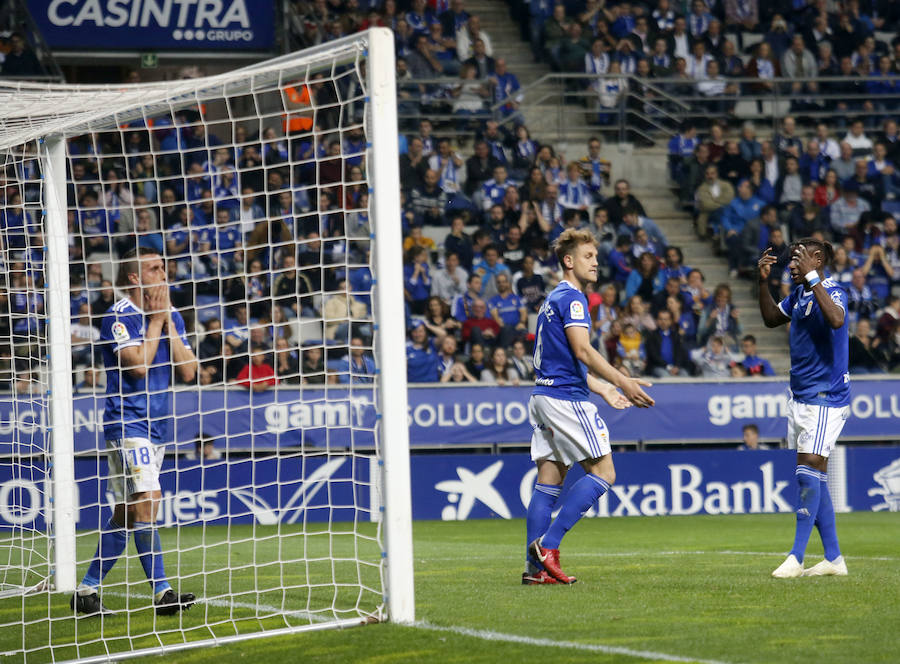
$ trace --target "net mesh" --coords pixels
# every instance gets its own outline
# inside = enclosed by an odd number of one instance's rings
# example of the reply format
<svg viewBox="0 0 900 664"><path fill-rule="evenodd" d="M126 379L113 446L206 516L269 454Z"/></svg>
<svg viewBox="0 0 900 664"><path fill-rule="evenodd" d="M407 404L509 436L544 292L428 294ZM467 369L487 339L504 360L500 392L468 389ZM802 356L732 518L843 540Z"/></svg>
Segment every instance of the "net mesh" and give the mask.
<svg viewBox="0 0 900 664"><path fill-rule="evenodd" d="M358 39L213 78L156 85L107 88L17 87L0 91L7 103L0 143L4 147L2 320L0 324L0 445L1 598L0 639L0 649L36 661L109 656L267 630L381 618L383 590L376 398L380 364L375 352L372 249L374 238L369 222L369 132L365 39ZM52 432L46 422L49 388L44 239L46 202L38 137L65 132L70 311L72 345L78 580L85 576L115 504L119 484L131 496L158 467L161 496L157 516L166 574L175 592L196 594L196 606L175 616L159 616L133 536L99 587L104 605L128 616L76 621L67 596L54 592L49 518ZM146 277L129 258L134 250L161 257L171 312L156 343L149 289L133 286ZM128 350L152 342L158 351L140 383L122 358ZM192 358L175 352L182 343Z"/></svg>

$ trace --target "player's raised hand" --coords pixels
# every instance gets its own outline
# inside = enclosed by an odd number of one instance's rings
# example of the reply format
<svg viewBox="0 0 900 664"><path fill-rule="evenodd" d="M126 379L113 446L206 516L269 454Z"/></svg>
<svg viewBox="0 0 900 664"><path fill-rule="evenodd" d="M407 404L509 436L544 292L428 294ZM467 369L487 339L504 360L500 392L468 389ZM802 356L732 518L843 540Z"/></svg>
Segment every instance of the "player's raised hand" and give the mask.
<svg viewBox="0 0 900 664"><path fill-rule="evenodd" d="M638 378L626 378L623 382L621 388L624 395L631 403L637 407L642 408L653 406L655 403L654 399L645 393L641 388L641 386L651 387L652 383L644 379Z"/></svg>
<svg viewBox="0 0 900 664"><path fill-rule="evenodd" d="M159 318L168 318L170 306L169 301L169 292L167 284L158 284L147 289L145 297L145 304L148 314L152 319Z"/></svg>
<svg viewBox="0 0 900 664"><path fill-rule="evenodd" d="M772 249L771 247L767 247L760 259L758 263L759 275L759 281L766 281L770 275L772 265L777 262L777 258L771 253Z"/></svg>
<svg viewBox="0 0 900 664"><path fill-rule="evenodd" d="M818 267L817 257L820 251L816 250L811 253L804 245L800 244L795 248L793 255L793 259L796 263L798 271L803 275L807 274L811 271L816 271Z"/></svg>

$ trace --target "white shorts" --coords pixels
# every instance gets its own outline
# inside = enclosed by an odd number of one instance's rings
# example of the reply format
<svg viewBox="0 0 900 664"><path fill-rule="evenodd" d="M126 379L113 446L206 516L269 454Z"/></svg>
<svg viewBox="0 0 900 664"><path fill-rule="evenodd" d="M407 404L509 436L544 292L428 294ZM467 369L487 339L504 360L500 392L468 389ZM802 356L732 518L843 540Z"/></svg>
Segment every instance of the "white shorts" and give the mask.
<svg viewBox="0 0 900 664"><path fill-rule="evenodd" d="M532 460L551 459L563 463L568 467L579 461L601 457L611 453L609 432L595 405L588 401L573 401L558 399L542 395L532 395L529 402L529 417L533 432L531 444L531 452Z"/></svg>
<svg viewBox="0 0 900 664"><path fill-rule="evenodd" d="M109 476L107 480L107 489L113 493L117 504L122 504L130 497L135 494L161 490L159 479L165 453L165 446L153 444L150 440L142 438L128 438L120 440L106 440L109 469Z"/></svg>
<svg viewBox="0 0 900 664"><path fill-rule="evenodd" d="M801 453L814 454L827 458L835 446L846 421L850 415L850 406L832 407L801 403L790 399L788 405L788 423L787 444L789 449L795 449Z"/></svg>

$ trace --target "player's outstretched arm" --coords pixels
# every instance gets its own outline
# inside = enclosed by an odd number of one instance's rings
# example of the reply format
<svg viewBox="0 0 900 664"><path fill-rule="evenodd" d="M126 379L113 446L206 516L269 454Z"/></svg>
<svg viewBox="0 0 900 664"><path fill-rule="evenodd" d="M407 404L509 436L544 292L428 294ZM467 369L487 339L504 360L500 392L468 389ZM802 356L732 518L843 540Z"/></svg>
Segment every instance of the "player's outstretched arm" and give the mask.
<svg viewBox="0 0 900 664"><path fill-rule="evenodd" d="M758 295L760 311L766 327L773 328L784 324L790 321L790 318L784 315L778 307L771 295L768 285L768 279L770 275L772 265L778 260L775 256L771 254L771 247L768 247L763 254L758 263L759 274Z"/></svg>
<svg viewBox="0 0 900 664"><path fill-rule="evenodd" d="M593 392L599 395L611 406L616 409L624 409L632 405L630 401L613 385L600 379L589 373L587 374L587 384L589 389Z"/></svg>
<svg viewBox="0 0 900 664"><path fill-rule="evenodd" d="M621 389L627 399L634 405L642 408L654 405L654 400L642 390L640 386L651 386L649 382L642 379L627 377L614 368L590 343L588 328L575 325L565 328L566 335L569 345L577 359L584 363L589 371L602 378Z"/></svg>

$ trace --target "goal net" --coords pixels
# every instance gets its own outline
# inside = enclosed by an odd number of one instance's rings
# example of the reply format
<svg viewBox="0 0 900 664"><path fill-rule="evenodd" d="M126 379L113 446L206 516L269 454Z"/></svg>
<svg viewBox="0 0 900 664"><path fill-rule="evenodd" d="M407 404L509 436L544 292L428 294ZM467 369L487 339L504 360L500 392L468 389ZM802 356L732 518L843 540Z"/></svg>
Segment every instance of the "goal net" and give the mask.
<svg viewBox="0 0 900 664"><path fill-rule="evenodd" d="M25 661L103 661L276 634L414 618L405 370L393 43L389 30L378 29L219 76L131 86L57 86L0 83L0 431L0 652ZM93 590L109 613L94 615Z"/></svg>

